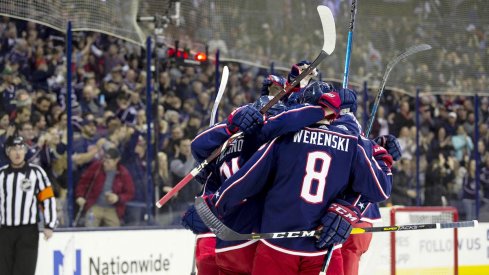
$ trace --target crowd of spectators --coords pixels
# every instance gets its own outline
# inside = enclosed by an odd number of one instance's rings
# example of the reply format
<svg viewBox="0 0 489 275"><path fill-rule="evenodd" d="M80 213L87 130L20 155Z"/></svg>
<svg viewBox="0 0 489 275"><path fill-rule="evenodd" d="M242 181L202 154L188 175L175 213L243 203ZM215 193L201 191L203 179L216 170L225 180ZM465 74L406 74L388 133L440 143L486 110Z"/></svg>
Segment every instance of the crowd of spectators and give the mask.
<svg viewBox="0 0 489 275"><path fill-rule="evenodd" d="M366 79L372 82L379 81L387 63L405 49L414 45L424 43L432 46L432 50L411 56L401 65L396 66L388 81L414 95L416 86L422 85L424 90L438 92L464 92L469 91L486 92L489 85L488 73L489 69L488 49L489 25L488 19L489 2L480 0L440 1L419 0L401 1L371 0L368 4L360 6L356 17L350 71L350 82L362 83ZM221 49L221 57L247 61L267 67L273 62L275 66L287 67L301 59L316 57L321 44L322 34L316 10L316 5L326 5L332 10L337 28L335 53L323 61L320 67L324 76L338 79L342 79L346 49L347 33L350 19L351 1L337 0L305 1L295 1L249 0L244 2L239 0L232 6L229 1L193 1L182 6L182 24L178 27L169 26L164 35L180 42L180 46L203 51L202 45L208 45L210 50ZM146 8L148 15L152 10L149 3Z"/></svg>
<svg viewBox="0 0 489 275"><path fill-rule="evenodd" d="M92 188L79 189L78 182L87 187L98 176L96 167L108 159L115 159L131 177L132 194L114 197L109 193L107 201L115 205L123 226L146 224L147 179L146 174L146 131L147 127L145 103L146 79L144 52L130 43L99 33L76 33L73 46L73 91L71 99L67 99L65 45L61 33L35 23L3 17L0 21L0 95L0 140L2 144L6 137L15 134L22 135L29 145L28 160L40 164L47 172L55 187L61 226L68 226L66 209L67 197L67 100L71 100L73 129L73 171L76 196L85 198ZM421 187L420 200L423 205L455 205L466 218L473 218L475 199L475 173L474 150L478 149L482 160L481 175L481 216L489 213L489 136L489 97L481 97L479 109L475 109L472 96L426 95L422 96L420 135L420 177ZM208 125L214 90L215 69L213 64L189 66L167 59L161 61L159 73L152 84L157 90L153 93L154 111L152 124L159 134L153 134L150 142L154 145L153 180L156 198L162 196L194 167L195 163L190 153L189 144L196 134ZM373 135L392 133L398 137L404 152L403 159L396 164L396 176L391 204L414 205L417 197L414 164L416 154L414 114L414 99L402 93L387 92L382 102L373 130ZM266 71L237 63L229 64L231 73L219 113L221 119L235 108L254 100L258 95ZM193 181L169 203L157 211L156 222L165 225L179 223L179 217L201 187ZM477 126L480 134L479 144L474 144L474 130ZM475 126L475 112L479 112L480 124ZM1 153L0 161L3 165L7 161Z"/></svg>

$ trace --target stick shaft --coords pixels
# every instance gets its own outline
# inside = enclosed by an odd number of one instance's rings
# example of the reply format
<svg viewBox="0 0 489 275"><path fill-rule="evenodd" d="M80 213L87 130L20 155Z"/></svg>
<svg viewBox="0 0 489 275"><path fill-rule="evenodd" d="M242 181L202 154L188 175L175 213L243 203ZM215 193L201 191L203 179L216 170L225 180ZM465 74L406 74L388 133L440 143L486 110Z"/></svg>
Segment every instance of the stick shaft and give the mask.
<svg viewBox="0 0 489 275"><path fill-rule="evenodd" d="M409 48L404 52L396 57L391 61L387 64L386 70L384 74L376 97L373 105L372 109L365 131L365 136L369 136L378 107L389 75L391 71L397 63L411 55L421 51L423 51L431 49L431 46L427 44L419 44L421 45L416 45Z"/></svg>
<svg viewBox="0 0 489 275"><path fill-rule="evenodd" d="M200 167L196 167L198 168L195 168L188 174L176 185L166 194L156 203L156 207L160 208L167 202L189 182L193 179L195 175L196 175L201 171L197 169Z"/></svg>
<svg viewBox="0 0 489 275"><path fill-rule="evenodd" d="M342 87L347 89L348 85L349 75L349 70L351 57L351 53L353 37L354 25L355 21L355 17L357 9L356 0L352 0L350 14L351 15L350 20L348 36L347 44L346 48L345 63L343 79ZM326 274L327 269L329 265L332 255L333 251L332 250L332 246L330 246L326 255L322 266L320 274ZM343 112L350 112L349 108L341 111Z"/></svg>
<svg viewBox="0 0 489 275"><path fill-rule="evenodd" d="M345 59L345 63L343 79L342 87L344 88L348 88L349 71L351 56L351 51L353 39L353 33L354 29L355 17L357 9L356 0L353 0L351 6L351 15L349 27L348 37L346 51Z"/></svg>

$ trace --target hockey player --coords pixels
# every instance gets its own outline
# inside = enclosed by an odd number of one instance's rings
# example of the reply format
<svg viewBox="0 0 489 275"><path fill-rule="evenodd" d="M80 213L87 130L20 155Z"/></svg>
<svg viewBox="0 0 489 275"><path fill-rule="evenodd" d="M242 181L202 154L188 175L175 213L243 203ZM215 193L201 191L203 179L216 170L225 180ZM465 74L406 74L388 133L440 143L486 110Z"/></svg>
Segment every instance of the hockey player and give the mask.
<svg viewBox="0 0 489 275"><path fill-rule="evenodd" d="M360 257L367 251L372 237L371 233L365 234L351 235L341 247L341 255L335 252L331 261L328 271L335 270L334 274L343 274L340 270L339 264L343 265L343 270L345 275L358 275ZM331 124L347 130L351 135L363 135L362 128L356 119L354 115L356 111L356 93L341 93L340 99L344 102L341 109L348 109L351 111L342 115ZM378 205L370 202L364 198L359 194L350 193L344 198L361 211L361 221L355 224L354 227L372 227L372 223L380 221L380 211ZM402 152L400 145L396 138L392 135L386 135L375 138L374 142L386 149L393 159L393 161L397 161L401 158ZM304 91L298 93L301 102L311 102L310 98L315 96L310 94L313 90L308 89L305 96ZM329 88L329 84L323 83L327 88L322 89L327 91Z"/></svg>
<svg viewBox="0 0 489 275"><path fill-rule="evenodd" d="M261 194L265 195L260 232L278 232L315 229L324 222L324 231L319 240L312 238L282 239L272 239L259 242L254 261L253 274L318 274L323 261L326 247L344 240L345 234L349 234L352 225L358 221L359 213L355 208L340 200L332 201L346 190L349 182L352 190L365 195L370 201L383 201L390 195L392 177L390 171L389 157L386 150L374 144L369 140L346 134L344 129L329 125L330 118L335 118L339 112L339 95L334 92L321 96L319 100L325 107L326 115L321 124L314 127L306 127L294 133L284 135L261 147L243 167L227 180L215 195L215 204L218 215L224 219L242 207L244 202Z"/></svg>
<svg viewBox="0 0 489 275"><path fill-rule="evenodd" d="M197 161L202 161L215 149L231 136L239 128L245 135L234 142L215 162L208 165L206 169L205 184L206 193L214 193L222 182L237 171L258 148L261 144L281 134L296 130L313 123L324 117L324 112L320 106L299 106L286 112L283 104L279 103L273 106L266 114L270 116L258 133L256 129L256 123L252 122L253 118L259 121L253 112L257 112L275 95L284 87L285 79L271 75L264 81L260 99L253 104L254 108L249 110L249 106L241 107L229 116L227 122L215 125L197 136L192 143L192 151ZM254 255L255 241L247 242L231 243L218 240L217 247L217 261L223 274L251 273L251 265ZM196 233L206 233L207 229L195 212L192 207L185 215L183 219L184 226L191 229ZM211 234L199 234L197 252L203 252L203 243L207 243L206 252L197 256L197 265L201 267L203 262L211 262L211 249L209 248L216 239L210 238L203 239L202 236L214 236ZM226 220L227 225L235 225L242 230L251 232L253 223L257 220L249 211L248 214ZM241 260L236 263L236 258ZM257 207L257 211L262 209ZM207 261L202 259L207 257Z"/></svg>
<svg viewBox="0 0 489 275"><path fill-rule="evenodd" d="M298 104L299 104L299 97L301 89L305 88L312 80L316 76L318 75L318 70L314 69L310 74L300 81L300 83L292 89L290 94L286 98L284 101L288 106L292 106ZM307 60L302 60L292 66L288 74L287 79L287 84L291 84L296 78L298 76L302 73L302 71L306 69L310 66L311 62Z"/></svg>
<svg viewBox="0 0 489 275"><path fill-rule="evenodd" d="M344 275L358 275L360 257L368 250L372 237L372 233L367 233L365 234L351 235L346 241L341 248L342 259L344 270ZM350 198L350 201L354 201L353 205L359 208L362 212L362 219L353 227L362 227L360 228L372 227L374 222L380 222L381 218L380 212L378 204L362 199L359 196L355 198ZM380 146L385 148L392 157L394 162L400 160L402 155L402 150L398 141L393 135L386 135L375 138L374 141Z"/></svg>

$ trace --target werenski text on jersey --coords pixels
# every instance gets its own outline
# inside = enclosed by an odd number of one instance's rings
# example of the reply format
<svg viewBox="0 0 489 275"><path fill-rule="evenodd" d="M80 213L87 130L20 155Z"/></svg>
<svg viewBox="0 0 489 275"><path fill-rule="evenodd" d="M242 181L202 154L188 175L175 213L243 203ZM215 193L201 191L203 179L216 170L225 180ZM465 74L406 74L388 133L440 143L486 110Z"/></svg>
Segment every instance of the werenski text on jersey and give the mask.
<svg viewBox="0 0 489 275"><path fill-rule="evenodd" d="M348 151L349 139L345 138L332 134L320 131L301 130L294 135L294 142L326 146L339 150L347 152Z"/></svg>

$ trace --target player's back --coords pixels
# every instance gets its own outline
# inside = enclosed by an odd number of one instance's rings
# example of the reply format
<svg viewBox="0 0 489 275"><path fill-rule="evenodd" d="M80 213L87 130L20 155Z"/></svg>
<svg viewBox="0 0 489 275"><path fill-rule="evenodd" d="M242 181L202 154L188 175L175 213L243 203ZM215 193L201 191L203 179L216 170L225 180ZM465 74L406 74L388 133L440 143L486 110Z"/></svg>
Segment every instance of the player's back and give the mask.
<svg viewBox="0 0 489 275"><path fill-rule="evenodd" d="M345 132L337 127L321 125L317 128L311 128L307 127L295 133L283 136L274 141L276 144L274 150L275 171L267 179L272 182L266 195L261 232L275 232L316 229L319 224L319 220L324 214L331 200L338 196L346 187L349 181L350 171L355 159L358 140L356 136L345 134ZM314 246L314 242L307 238L297 239L274 239L269 242L287 249L297 251L312 252L317 251Z"/></svg>

